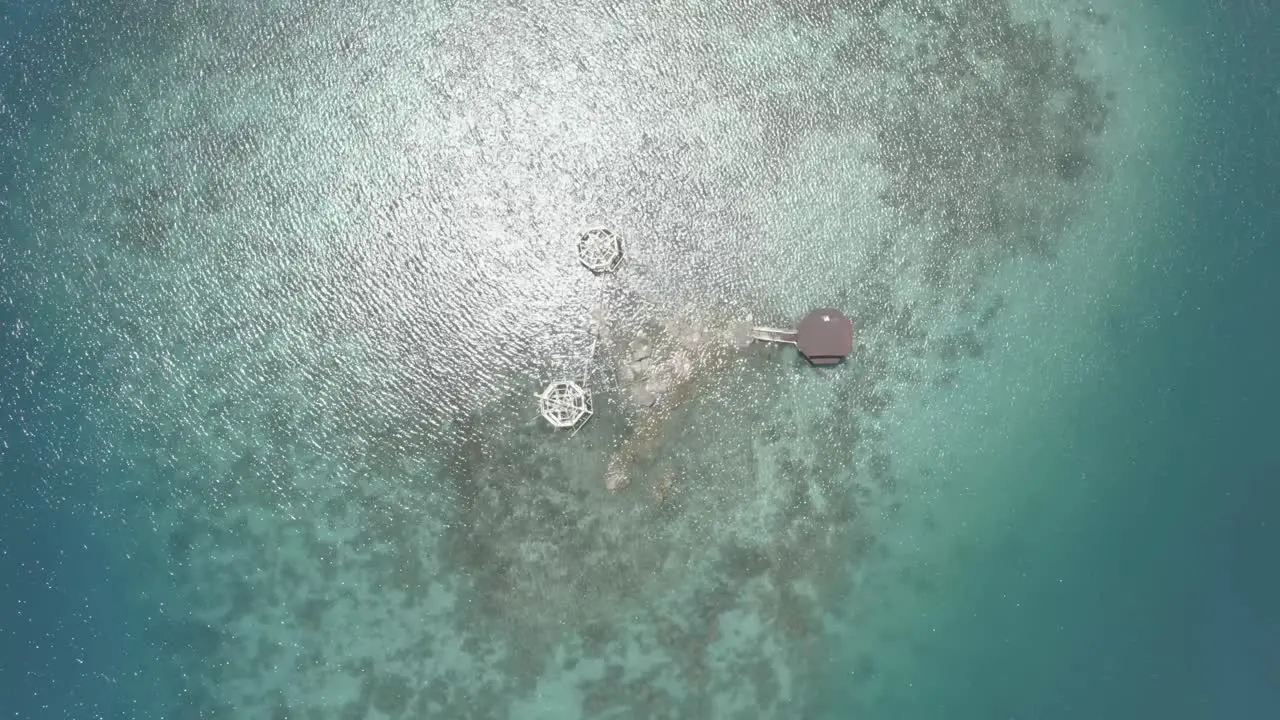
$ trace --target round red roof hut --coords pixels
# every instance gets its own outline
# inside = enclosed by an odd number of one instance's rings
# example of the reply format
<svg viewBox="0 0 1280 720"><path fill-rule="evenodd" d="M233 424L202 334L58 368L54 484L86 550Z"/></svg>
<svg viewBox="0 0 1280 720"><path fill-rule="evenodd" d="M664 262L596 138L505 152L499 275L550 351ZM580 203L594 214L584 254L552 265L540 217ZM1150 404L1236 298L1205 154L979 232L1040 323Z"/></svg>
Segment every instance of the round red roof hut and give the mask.
<svg viewBox="0 0 1280 720"><path fill-rule="evenodd" d="M801 320L795 335L795 343L800 352L814 365L836 365L852 352L854 340L854 328L851 320L836 309L830 308L823 308L812 311Z"/></svg>

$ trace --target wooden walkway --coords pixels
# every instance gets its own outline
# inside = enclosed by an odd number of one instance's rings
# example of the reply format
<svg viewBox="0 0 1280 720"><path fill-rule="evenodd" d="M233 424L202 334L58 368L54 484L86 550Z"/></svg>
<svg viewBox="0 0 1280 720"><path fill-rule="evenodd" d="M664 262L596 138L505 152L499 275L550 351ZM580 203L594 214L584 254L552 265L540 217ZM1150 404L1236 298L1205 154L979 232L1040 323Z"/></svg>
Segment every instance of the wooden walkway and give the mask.
<svg viewBox="0 0 1280 720"><path fill-rule="evenodd" d="M766 342L771 342L796 344L797 338L797 332L792 330L764 327L753 327L749 334L753 339Z"/></svg>

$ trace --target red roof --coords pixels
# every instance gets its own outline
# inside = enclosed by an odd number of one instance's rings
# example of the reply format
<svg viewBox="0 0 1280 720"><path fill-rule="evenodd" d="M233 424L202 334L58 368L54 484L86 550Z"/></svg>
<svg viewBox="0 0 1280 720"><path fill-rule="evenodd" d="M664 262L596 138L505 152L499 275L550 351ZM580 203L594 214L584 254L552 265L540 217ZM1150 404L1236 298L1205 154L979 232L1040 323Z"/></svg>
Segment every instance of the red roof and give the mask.
<svg viewBox="0 0 1280 720"><path fill-rule="evenodd" d="M821 365L837 363L852 352L854 339L854 331L852 321L836 309L822 308L811 312L802 319L797 330L796 344L801 353L812 363Z"/></svg>

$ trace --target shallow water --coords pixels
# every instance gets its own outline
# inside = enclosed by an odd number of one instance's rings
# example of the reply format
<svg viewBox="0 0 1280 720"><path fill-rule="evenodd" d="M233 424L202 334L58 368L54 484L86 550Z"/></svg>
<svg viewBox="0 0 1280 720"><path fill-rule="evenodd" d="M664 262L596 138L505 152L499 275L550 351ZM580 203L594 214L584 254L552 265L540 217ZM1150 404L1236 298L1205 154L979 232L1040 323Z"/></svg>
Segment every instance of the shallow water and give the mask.
<svg viewBox="0 0 1280 720"><path fill-rule="evenodd" d="M1193 480L1155 498L1147 484L1208 461L1151 460L1159 444L1195 445L1169 393L1211 362L1151 363L1185 341L1170 319L1211 314L1185 292L1238 269L1235 256L1203 255L1187 231L1222 209L1186 204L1202 171L1191 141L1207 135L1205 70L1187 55L1213 46L1183 30L1197 24L1161 6L956 2L632 4L582 10L558 3L335 6L154 3L40 14L6 5L7 52L24 69L4 86L4 257L6 479L19 489L5 523L6 600L19 607L3 663L17 717L985 717L1114 716L1141 697L1191 686L1203 637L1224 658L1242 590L1199 605L1162 604L1150 594L1179 583L1177 566L1154 563L1167 539L1214 526L1196 513L1202 487ZM859 345L844 366L818 372L784 348L736 343L739 324L789 325L811 308L831 305L854 318ZM565 376L592 389L595 414L576 434L554 432L537 417L536 392ZM628 257L615 273L593 277L574 257L577 234L600 225L620 234ZM1221 680L1188 703L1169 699L1166 717L1224 706ZM1218 630L1179 634L1207 616ZM1159 504L1142 530L1129 518ZM1116 554L1113 538L1144 537Z"/></svg>

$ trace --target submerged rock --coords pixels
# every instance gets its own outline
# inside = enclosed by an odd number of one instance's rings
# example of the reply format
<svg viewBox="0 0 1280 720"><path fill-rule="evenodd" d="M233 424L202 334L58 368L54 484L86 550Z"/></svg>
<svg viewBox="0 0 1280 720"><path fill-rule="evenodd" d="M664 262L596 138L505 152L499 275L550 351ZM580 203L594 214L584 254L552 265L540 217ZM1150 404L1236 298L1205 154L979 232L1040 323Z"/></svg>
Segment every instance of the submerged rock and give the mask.
<svg viewBox="0 0 1280 720"><path fill-rule="evenodd" d="M633 400L638 406L645 407L652 407L657 401L657 393L648 385L637 385L632 388L632 396Z"/></svg>
<svg viewBox="0 0 1280 720"><path fill-rule="evenodd" d="M630 482L629 475L624 466L624 461L623 457L619 455L615 455L610 461L609 465L606 471L605 484L606 489L612 492L618 492L626 488Z"/></svg>

